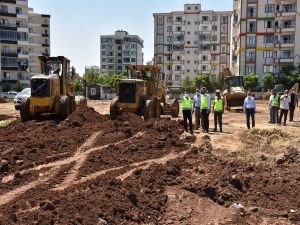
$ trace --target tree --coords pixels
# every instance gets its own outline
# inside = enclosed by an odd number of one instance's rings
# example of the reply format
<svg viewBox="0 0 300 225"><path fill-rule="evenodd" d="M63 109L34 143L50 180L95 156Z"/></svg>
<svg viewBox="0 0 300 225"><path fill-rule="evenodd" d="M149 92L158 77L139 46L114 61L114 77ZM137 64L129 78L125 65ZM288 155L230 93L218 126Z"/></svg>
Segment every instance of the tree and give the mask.
<svg viewBox="0 0 300 225"><path fill-rule="evenodd" d="M209 82L209 76L207 75L199 75L195 77L195 86L199 89L204 86L208 88Z"/></svg>
<svg viewBox="0 0 300 225"><path fill-rule="evenodd" d="M83 75L83 79L85 79L87 85L98 83L99 83L100 79L100 78L99 74L98 74L94 72L89 72Z"/></svg>
<svg viewBox="0 0 300 225"><path fill-rule="evenodd" d="M265 90L269 89L273 89L275 82L274 76L272 74L268 73L264 75L263 82Z"/></svg>
<svg viewBox="0 0 300 225"><path fill-rule="evenodd" d="M74 85L74 89L75 93L77 93L82 92L83 88L83 84L80 80L76 80L78 81L75 81Z"/></svg>
<svg viewBox="0 0 300 225"><path fill-rule="evenodd" d="M23 87L19 80L17 80L15 86L15 91L19 92L22 91Z"/></svg>
<svg viewBox="0 0 300 225"><path fill-rule="evenodd" d="M191 79L187 76L183 82L182 91L185 92L185 91L189 93L191 93L195 92L196 88L194 82L189 80Z"/></svg>
<svg viewBox="0 0 300 225"><path fill-rule="evenodd" d="M249 74L244 77L246 79L244 79L245 81L245 85L246 89L250 90L254 90L258 85L259 84L258 80L258 76L255 74Z"/></svg>
<svg viewBox="0 0 300 225"><path fill-rule="evenodd" d="M217 76L219 77L214 77L210 79L208 87L208 89L210 92L214 92L218 89L219 90L223 90L224 86L224 81L223 76Z"/></svg>

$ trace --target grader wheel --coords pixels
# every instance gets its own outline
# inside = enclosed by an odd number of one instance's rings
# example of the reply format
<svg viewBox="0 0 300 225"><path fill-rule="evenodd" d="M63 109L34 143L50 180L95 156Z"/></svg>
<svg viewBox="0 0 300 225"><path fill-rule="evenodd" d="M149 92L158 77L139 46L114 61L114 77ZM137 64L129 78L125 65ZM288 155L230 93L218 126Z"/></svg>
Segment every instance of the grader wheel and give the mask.
<svg viewBox="0 0 300 225"><path fill-rule="evenodd" d="M30 118L30 114L29 110L30 104L30 99L28 98L23 98L21 101L20 107L20 111L21 121L24 122L28 121Z"/></svg>

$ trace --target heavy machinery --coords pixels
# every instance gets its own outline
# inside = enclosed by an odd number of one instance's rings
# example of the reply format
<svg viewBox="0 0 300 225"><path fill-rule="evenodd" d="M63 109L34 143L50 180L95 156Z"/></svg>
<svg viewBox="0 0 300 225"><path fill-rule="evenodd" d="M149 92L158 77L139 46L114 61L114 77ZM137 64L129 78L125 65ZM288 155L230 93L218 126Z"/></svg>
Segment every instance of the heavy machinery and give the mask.
<svg viewBox="0 0 300 225"><path fill-rule="evenodd" d="M228 68L225 68L223 72L224 82L225 86L225 90L223 91L225 106L225 108L229 110L233 107L243 107L244 100L247 95L244 88L244 81L243 76L231 76Z"/></svg>
<svg viewBox="0 0 300 225"><path fill-rule="evenodd" d="M22 99L20 106L20 115L22 121L26 121L40 114L47 113L53 113L59 115L63 119L65 118L76 109L76 105L74 93L74 82L73 80L74 72L70 67L70 60L63 56L52 57L38 56L41 64L42 74L33 76L31 79L31 96L26 98Z"/></svg>
<svg viewBox="0 0 300 225"><path fill-rule="evenodd" d="M129 79L124 79L120 80L117 89L117 97L111 102L110 109L110 115L111 119L115 119L120 113L125 112L131 112L143 116L145 120L152 118L160 118L161 115L172 115L173 117L177 117L179 113L179 104L177 100L174 100L168 104L166 100L167 85L165 81L160 87L161 76L160 71L160 67L156 66L148 65L128 65Z"/></svg>

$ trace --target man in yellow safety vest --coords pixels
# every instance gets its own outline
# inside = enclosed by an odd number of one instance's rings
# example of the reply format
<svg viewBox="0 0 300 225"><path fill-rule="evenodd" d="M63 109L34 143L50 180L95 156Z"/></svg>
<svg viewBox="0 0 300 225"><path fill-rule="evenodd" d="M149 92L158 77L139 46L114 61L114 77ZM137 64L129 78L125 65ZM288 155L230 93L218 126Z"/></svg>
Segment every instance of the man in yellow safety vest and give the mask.
<svg viewBox="0 0 300 225"><path fill-rule="evenodd" d="M274 89L273 96L269 99L270 103L269 103L271 106L272 114L272 118L271 123L276 124L278 123L279 119L278 113L280 102L280 98L276 91Z"/></svg>
<svg viewBox="0 0 300 225"><path fill-rule="evenodd" d="M223 97L221 95L220 90L216 90L216 94L215 99L213 106L214 120L215 128L214 130L216 133L217 129L217 123L219 123L220 132L222 132L222 116L224 112L224 104Z"/></svg>
<svg viewBox="0 0 300 225"><path fill-rule="evenodd" d="M184 128L186 132L188 131L187 127L187 119L189 122L189 127L190 133L193 133L192 124L192 100L185 91L183 98L182 96L182 109L184 124Z"/></svg>
<svg viewBox="0 0 300 225"><path fill-rule="evenodd" d="M204 87L201 88L201 93L200 108L202 117L201 117L203 121L203 128L204 132L208 133L209 131L209 116L211 108L211 100L209 94L205 93L207 92L207 89Z"/></svg>

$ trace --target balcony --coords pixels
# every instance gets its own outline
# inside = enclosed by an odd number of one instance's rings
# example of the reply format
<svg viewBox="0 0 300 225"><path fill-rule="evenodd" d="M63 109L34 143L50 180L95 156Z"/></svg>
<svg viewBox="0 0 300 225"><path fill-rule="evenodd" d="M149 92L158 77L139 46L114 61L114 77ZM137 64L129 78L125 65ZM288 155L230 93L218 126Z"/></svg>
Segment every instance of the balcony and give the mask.
<svg viewBox="0 0 300 225"><path fill-rule="evenodd" d="M284 47L289 48L289 47L293 48L295 45L295 41L293 40L281 40L280 43L280 47Z"/></svg>
<svg viewBox="0 0 300 225"><path fill-rule="evenodd" d="M183 21L173 21L173 25L185 25L185 22Z"/></svg>
<svg viewBox="0 0 300 225"><path fill-rule="evenodd" d="M282 25L281 28L281 32L295 32L296 30L296 26L293 24L285 24L287 25Z"/></svg>
<svg viewBox="0 0 300 225"><path fill-rule="evenodd" d="M289 58L291 57L287 58L282 58L280 59L280 63L293 63L294 62L294 58Z"/></svg>
<svg viewBox="0 0 300 225"><path fill-rule="evenodd" d="M173 74L179 75L177 74L182 74L183 70L173 70Z"/></svg>
<svg viewBox="0 0 300 225"><path fill-rule="evenodd" d="M255 63L256 59L255 61L255 57L246 57L246 63Z"/></svg>
<svg viewBox="0 0 300 225"><path fill-rule="evenodd" d="M3 10L0 10L0 16L9 17L17 17L17 14L15 12Z"/></svg>
<svg viewBox="0 0 300 225"><path fill-rule="evenodd" d="M21 58L29 58L29 52L25 51L21 51L19 52L18 53L18 57Z"/></svg>
<svg viewBox="0 0 300 225"><path fill-rule="evenodd" d="M184 64L184 61L183 60L179 60L176 59L172 60L172 63L175 64Z"/></svg>
<svg viewBox="0 0 300 225"><path fill-rule="evenodd" d="M18 55L17 51L11 50L4 50L6 51L1 51L1 56L4 57L18 57Z"/></svg>
<svg viewBox="0 0 300 225"><path fill-rule="evenodd" d="M17 12L17 18L20 19L27 19L28 18L28 14L19 12L18 14Z"/></svg>
<svg viewBox="0 0 300 225"><path fill-rule="evenodd" d="M28 2L27 0L16 0L16 4L18 5L27 6Z"/></svg>
<svg viewBox="0 0 300 225"><path fill-rule="evenodd" d="M15 24L0 24L0 29L2 30L17 31L17 28Z"/></svg>

